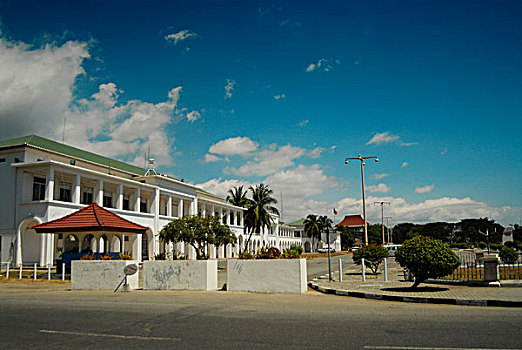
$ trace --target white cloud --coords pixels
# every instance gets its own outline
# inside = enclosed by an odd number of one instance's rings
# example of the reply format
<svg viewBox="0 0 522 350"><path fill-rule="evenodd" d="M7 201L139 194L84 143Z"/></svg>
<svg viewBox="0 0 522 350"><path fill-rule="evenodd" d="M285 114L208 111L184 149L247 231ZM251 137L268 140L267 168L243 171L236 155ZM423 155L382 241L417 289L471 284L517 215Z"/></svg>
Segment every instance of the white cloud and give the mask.
<svg viewBox="0 0 522 350"><path fill-rule="evenodd" d="M373 144L378 145L392 142L396 142L401 146L410 146L418 144L417 142L406 142L400 141L400 136L396 135L393 135L388 132L384 132L382 133L375 133L373 137L366 143L368 145Z"/></svg>
<svg viewBox="0 0 522 350"><path fill-rule="evenodd" d="M375 174L372 176L376 179L381 179L389 176L389 174L388 173L385 173L381 174Z"/></svg>
<svg viewBox="0 0 522 350"><path fill-rule="evenodd" d="M205 162L208 163L215 162L223 160L223 158L217 156L212 154L205 154Z"/></svg>
<svg viewBox="0 0 522 350"><path fill-rule="evenodd" d="M249 161L245 164L237 169L233 168L227 168L227 171L242 176L265 176L273 174L279 170L290 167L295 165L294 160L303 156L307 152L304 149L288 145L279 147L272 145L269 149L258 152L255 156L253 161Z"/></svg>
<svg viewBox="0 0 522 350"><path fill-rule="evenodd" d="M299 165L296 168L280 171L266 178L263 182L268 184L274 191L283 192L285 198L299 200L308 197L320 194L327 188L333 187L337 185L333 179L324 174L323 170L320 169L319 165L310 165L312 166Z"/></svg>
<svg viewBox="0 0 522 350"><path fill-rule="evenodd" d="M433 183L432 185L428 185L423 187L416 187L415 189L415 193L423 194L426 193L431 193L435 186Z"/></svg>
<svg viewBox="0 0 522 350"><path fill-rule="evenodd" d="M0 37L0 115L3 125L0 131L0 136L4 138L33 133L46 137L62 140L64 117L66 121L65 140L68 144L111 157L117 157L125 161L144 166L144 153L149 149L159 165L173 165L173 138L165 133L165 129L169 124L185 119L193 121L199 117L199 112L193 111L187 114L185 110L177 107L182 87L176 87L169 92L166 101L155 104L138 100L131 100L124 103L119 102L122 92L114 82L101 83L98 90L88 98L74 99L73 94L77 78L85 73L81 63L90 56L86 43L71 41L62 45L50 44L38 48L22 43L10 42Z"/></svg>
<svg viewBox="0 0 522 350"><path fill-rule="evenodd" d="M306 72L311 72L316 70L322 68L323 71L328 71L331 69L331 65L327 64L327 60L325 59L320 59L316 62L318 63L312 63L306 68Z"/></svg>
<svg viewBox="0 0 522 350"><path fill-rule="evenodd" d="M192 123L197 120L200 119L201 115L200 112L194 110L186 114L187 121L191 122Z"/></svg>
<svg viewBox="0 0 522 350"><path fill-rule="evenodd" d="M188 39L197 37L199 36L195 33L189 30L180 30L179 32L170 34L164 37L167 41L171 42L175 45L179 44L178 43Z"/></svg>
<svg viewBox="0 0 522 350"><path fill-rule="evenodd" d="M220 141L209 148L209 153L217 154L222 155L245 155L256 150L258 148L258 144L247 137L233 137L235 138L230 138Z"/></svg>
<svg viewBox="0 0 522 350"><path fill-rule="evenodd" d="M235 80L231 79L226 79L225 93L225 99L228 99L232 97L233 90L235 85Z"/></svg>
<svg viewBox="0 0 522 350"><path fill-rule="evenodd" d="M403 162L401 166L403 168L407 167L409 164L408 162Z"/></svg>
<svg viewBox="0 0 522 350"><path fill-rule="evenodd" d="M390 191L390 187L383 183L379 183L381 184L367 186L367 190L371 193L387 193Z"/></svg>
<svg viewBox="0 0 522 350"><path fill-rule="evenodd" d="M399 140L400 137L396 135L392 135L391 136L389 132L385 132L381 133L375 133L371 140L367 142L367 145L372 144L377 144L387 143Z"/></svg>
<svg viewBox="0 0 522 350"><path fill-rule="evenodd" d="M309 121L310 120L305 120L301 121L299 124L298 122L298 126L302 127L306 127L308 125Z"/></svg>
<svg viewBox="0 0 522 350"><path fill-rule="evenodd" d="M195 185L204 190L224 198L228 195L228 191L234 187L243 186L245 190L253 184L248 182L235 179L225 180L223 181L221 177L216 179L212 179L200 184Z"/></svg>
<svg viewBox="0 0 522 350"><path fill-rule="evenodd" d="M283 93L276 95L274 97L275 100L280 100L281 98L281 100L286 98L286 95Z"/></svg>
<svg viewBox="0 0 522 350"><path fill-rule="evenodd" d="M85 73L82 64L84 60L90 58L87 44L76 41L69 41L62 45L46 44L41 47L35 47L24 43L9 41L0 37L0 119L2 123L0 130L0 137L5 138L33 133L45 136L50 136L58 129L63 130L64 111L68 108L72 98L74 85L78 77Z"/></svg>

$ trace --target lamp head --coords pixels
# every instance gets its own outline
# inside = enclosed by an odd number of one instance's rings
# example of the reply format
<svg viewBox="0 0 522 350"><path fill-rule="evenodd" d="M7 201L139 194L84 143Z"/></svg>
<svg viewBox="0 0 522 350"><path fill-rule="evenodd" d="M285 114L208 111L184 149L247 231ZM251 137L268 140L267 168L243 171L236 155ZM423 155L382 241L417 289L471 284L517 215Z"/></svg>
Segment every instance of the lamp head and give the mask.
<svg viewBox="0 0 522 350"><path fill-rule="evenodd" d="M379 160L376 156L375 161L375 162L379 162Z"/></svg>
<svg viewBox="0 0 522 350"><path fill-rule="evenodd" d="M348 158L346 159L345 160L345 164L348 164L349 162Z"/></svg>

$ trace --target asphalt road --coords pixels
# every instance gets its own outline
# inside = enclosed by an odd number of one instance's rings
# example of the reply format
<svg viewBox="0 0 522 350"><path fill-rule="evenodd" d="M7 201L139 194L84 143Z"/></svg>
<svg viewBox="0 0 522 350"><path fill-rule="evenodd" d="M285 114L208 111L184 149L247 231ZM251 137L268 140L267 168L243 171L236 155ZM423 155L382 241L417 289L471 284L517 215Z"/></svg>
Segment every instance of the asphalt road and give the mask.
<svg viewBox="0 0 522 350"><path fill-rule="evenodd" d="M248 293L212 292L138 291L128 293L28 290L5 292L0 289L0 349L244 349L258 348L285 349L421 349L455 348L462 349L521 349L522 309L397 303L338 297L311 292L304 295L272 295Z"/></svg>

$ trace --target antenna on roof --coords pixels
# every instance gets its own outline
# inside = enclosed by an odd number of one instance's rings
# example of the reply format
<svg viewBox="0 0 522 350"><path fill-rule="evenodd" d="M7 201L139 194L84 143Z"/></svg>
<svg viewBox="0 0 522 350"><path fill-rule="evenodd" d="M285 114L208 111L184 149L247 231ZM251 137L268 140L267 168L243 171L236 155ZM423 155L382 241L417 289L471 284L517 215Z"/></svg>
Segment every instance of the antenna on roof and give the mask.
<svg viewBox="0 0 522 350"><path fill-rule="evenodd" d="M64 117L63 131L62 136L62 143L65 143L65 137L66 121L66 117Z"/></svg>
<svg viewBox="0 0 522 350"><path fill-rule="evenodd" d="M158 175L158 174L155 169L155 159L150 156L150 145L149 148L149 156L147 162L147 172L146 170L145 176L154 175Z"/></svg>

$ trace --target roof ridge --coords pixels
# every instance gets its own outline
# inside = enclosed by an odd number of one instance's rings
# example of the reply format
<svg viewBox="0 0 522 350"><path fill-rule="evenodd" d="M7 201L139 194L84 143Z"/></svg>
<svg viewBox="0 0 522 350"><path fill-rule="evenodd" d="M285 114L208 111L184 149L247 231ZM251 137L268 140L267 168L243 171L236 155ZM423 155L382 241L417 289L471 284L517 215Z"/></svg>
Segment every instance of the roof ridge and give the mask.
<svg viewBox="0 0 522 350"><path fill-rule="evenodd" d="M97 207L100 208L102 208L95 202L94 201L91 205L93 209L93 213L94 217L100 226L104 226L104 225L100 220L98 217L96 209Z"/></svg>

